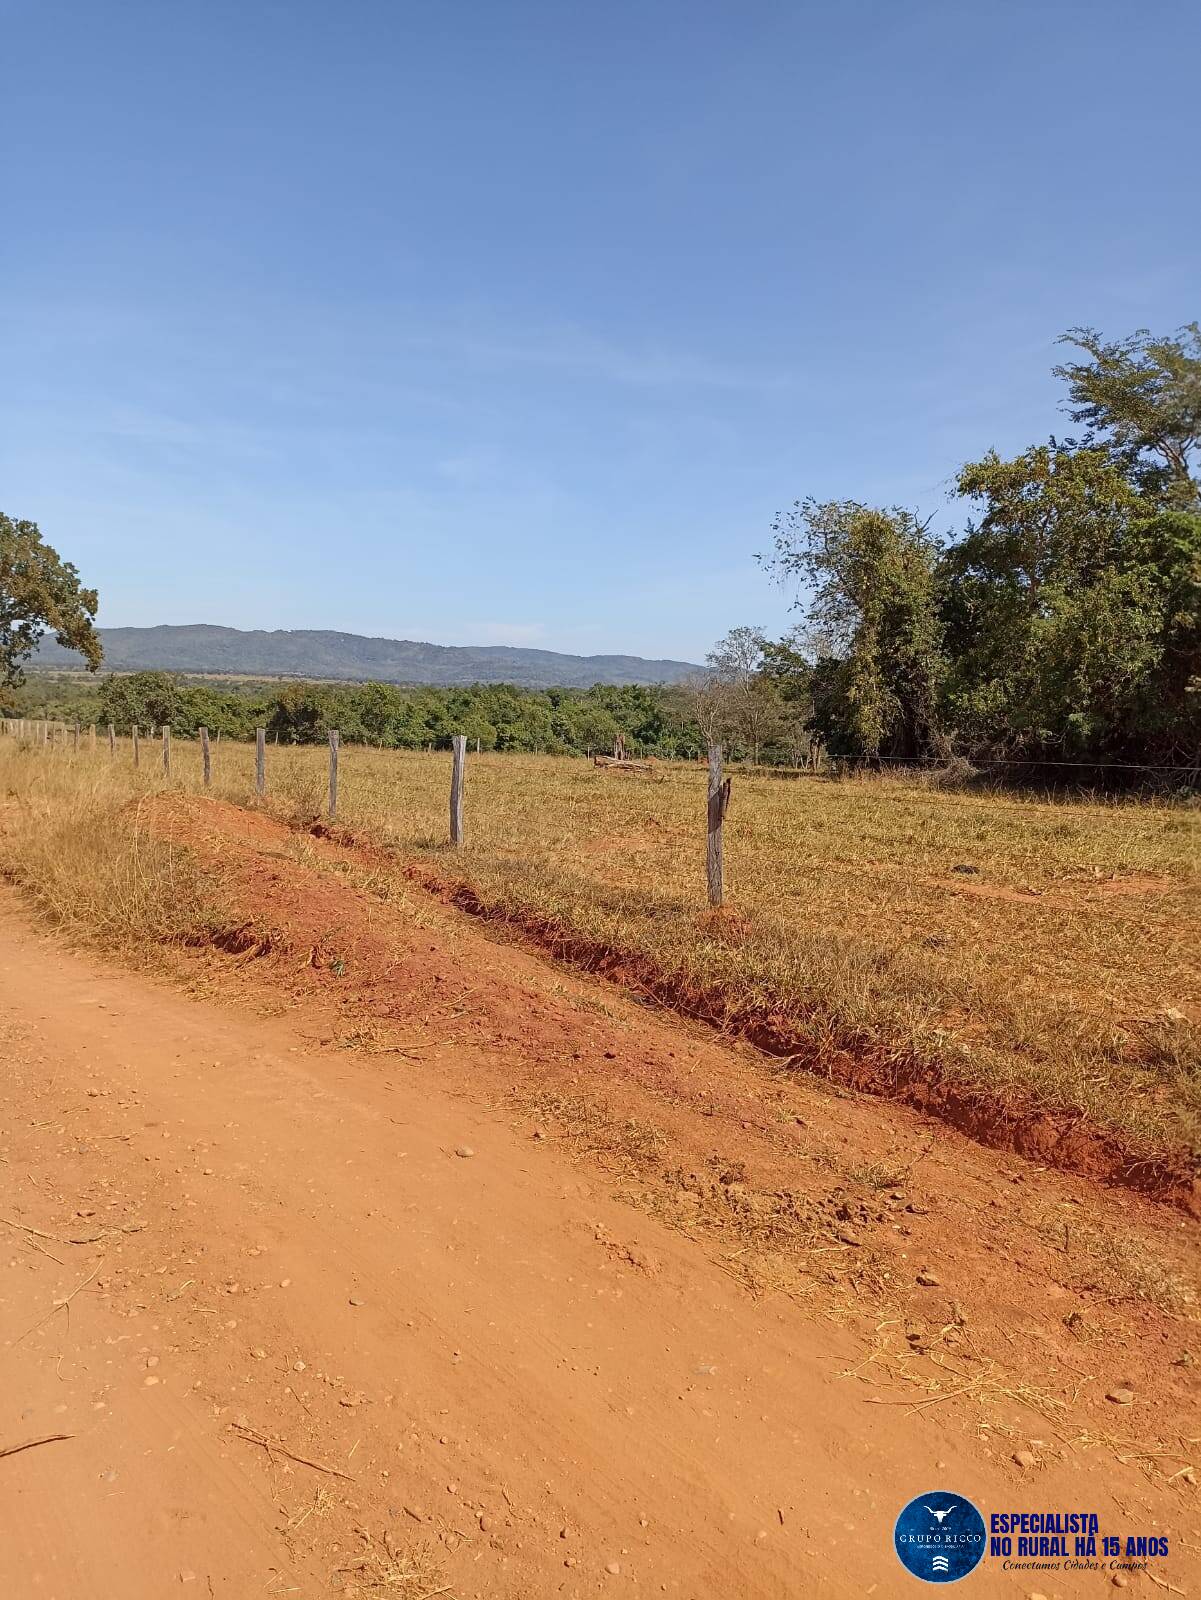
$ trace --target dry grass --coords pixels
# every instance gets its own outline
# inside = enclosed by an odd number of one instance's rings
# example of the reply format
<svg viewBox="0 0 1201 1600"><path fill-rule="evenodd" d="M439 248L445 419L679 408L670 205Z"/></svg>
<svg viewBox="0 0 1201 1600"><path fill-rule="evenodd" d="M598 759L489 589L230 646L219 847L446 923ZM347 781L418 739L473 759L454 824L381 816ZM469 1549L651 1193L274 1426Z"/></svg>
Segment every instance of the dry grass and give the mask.
<svg viewBox="0 0 1201 1600"><path fill-rule="evenodd" d="M149 954L162 945L199 938L217 920L205 886L187 853L149 832L127 775L92 762L66 759L64 751L48 754L6 739L0 752L0 870L16 880L46 915L67 932L128 956Z"/></svg>
<svg viewBox="0 0 1201 1600"><path fill-rule="evenodd" d="M1098 1225L1083 1209L1063 1201L1053 1210L1040 1205L1033 1214L1022 1217L1036 1234L1060 1253L1061 1269L1056 1275L1068 1288L1110 1304L1137 1302L1149 1303L1170 1316L1201 1322L1196 1283L1182 1275L1146 1235Z"/></svg>
<svg viewBox="0 0 1201 1600"><path fill-rule="evenodd" d="M818 1200L797 1192L753 1185L742 1164L715 1153L690 1168L670 1163L670 1137L650 1123L618 1115L597 1098L526 1089L512 1092L508 1105L554 1128L558 1141L576 1155L588 1155L616 1180L615 1192L624 1202L687 1235L707 1240L719 1265L753 1294L781 1293L808 1300L819 1285L845 1291L841 1299L825 1300L826 1315L846 1315L865 1293L878 1301L889 1288L884 1259L863 1239L853 1247L846 1242L846 1229L879 1220L875 1206L865 1205L853 1179Z"/></svg>
<svg viewBox="0 0 1201 1600"><path fill-rule="evenodd" d="M358 834L471 885L487 909L537 921L598 948L626 954L686 995L717 997L731 1026L755 1016L772 1018L810 1052L847 1048L930 1062L946 1078L997 1097L1080 1112L1146 1150L1201 1146L1201 811L1158 803L1060 803L914 787L898 781L790 781L736 774L726 842L727 888L737 916L713 920L704 906L704 775L698 768L666 768L661 783L600 771L580 759L469 756L466 848L446 849L449 756L343 749L339 819ZM107 752L22 750L0 740L0 794L8 794L3 856L62 923L99 925L109 942L166 935L202 912L194 881L172 852L145 839L130 801L163 787L157 752L143 745L143 767L134 773L127 744L111 764ZM326 751L268 748L269 809L295 822L319 818L325 801ZM253 803L253 749L224 743L214 750L216 796ZM197 748L175 741L173 787L200 788Z"/></svg>
<svg viewBox="0 0 1201 1600"><path fill-rule="evenodd" d="M358 1529L364 1545L363 1553L352 1562L334 1570L343 1595L377 1595L383 1592L395 1594L403 1600L433 1600L434 1596L452 1596L452 1585L444 1581L440 1566L426 1545L410 1540L397 1540L385 1529L378 1540L374 1540L365 1529Z"/></svg>

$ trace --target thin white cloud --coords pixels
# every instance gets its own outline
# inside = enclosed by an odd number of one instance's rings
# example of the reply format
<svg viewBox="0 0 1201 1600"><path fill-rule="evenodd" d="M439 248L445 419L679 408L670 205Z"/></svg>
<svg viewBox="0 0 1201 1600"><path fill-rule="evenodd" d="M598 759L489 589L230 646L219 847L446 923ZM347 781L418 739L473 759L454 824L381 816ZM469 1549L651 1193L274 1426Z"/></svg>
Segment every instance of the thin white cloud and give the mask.
<svg viewBox="0 0 1201 1600"><path fill-rule="evenodd" d="M731 363L690 352L649 345L635 347L616 344L570 324L501 330L470 318L460 323L430 327L427 320L419 331L407 335L398 328L398 337L411 348L424 348L480 366L501 369L516 367L536 368L582 378L641 388L683 387L737 390L779 390L793 386L792 375Z"/></svg>

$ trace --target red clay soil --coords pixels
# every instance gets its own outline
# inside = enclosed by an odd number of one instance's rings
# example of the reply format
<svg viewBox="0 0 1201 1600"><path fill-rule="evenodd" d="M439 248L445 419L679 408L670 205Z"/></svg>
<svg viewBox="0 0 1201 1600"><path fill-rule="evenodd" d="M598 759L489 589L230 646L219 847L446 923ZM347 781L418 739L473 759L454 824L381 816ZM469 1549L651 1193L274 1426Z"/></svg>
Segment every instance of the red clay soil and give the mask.
<svg viewBox="0 0 1201 1600"><path fill-rule="evenodd" d="M215 882L222 922L215 943L173 955L175 986L99 966L39 941L11 906L0 910L0 1032L7 1068L0 1173L9 1243L0 1446L70 1434L0 1461L9 1515L0 1547L0 1595L51 1600L330 1593L525 1597L659 1591L683 1597L894 1596L911 1590L891 1551L891 1524L904 1500L943 1485L986 1509L1097 1508L1104 1532L1164 1532L1172 1554L1129 1586L1191 1594L1201 1575L1196 1489L1201 1418L1196 1228L1176 1211L979 1146L941 1122L810 1077L526 949L334 841L302 837L263 815L180 797L159 807L158 825L191 848ZM1111 1573L1009 1571L991 1559L969 1581L981 1596L1096 1596Z"/></svg>
<svg viewBox="0 0 1201 1600"><path fill-rule="evenodd" d="M819 1051L800 1035L788 1017L761 1012L732 1013L725 993L683 988L674 978L665 978L650 960L588 939L534 914L488 906L471 884L451 878L425 863L406 863L405 874L444 901L472 915L513 928L551 956L649 997L673 1011L720 1028L723 1034L744 1039L763 1052L852 1090L901 1102L943 1120L982 1143L1100 1181L1129 1187L1201 1220L1201 1188L1196 1151L1181 1149L1172 1153L1131 1148L1118 1132L1097 1127L1076 1114L1030 1103L1017 1096L1000 1097L979 1086L947 1078L934 1063L901 1050L885 1051L868 1042L856 1051L828 1046ZM708 920L736 939L742 930L738 911L708 913ZM351 851L363 851L362 843L319 826L316 835L339 840Z"/></svg>
<svg viewBox="0 0 1201 1600"><path fill-rule="evenodd" d="M813 1118L791 1110L802 1096L836 1113L828 1137L848 1146L837 1165L849 1171L909 1170L925 1150L951 1151L952 1182L958 1187L966 1158L984 1174L1003 1173L1008 1190L1022 1186L1030 1166L998 1160L940 1124L957 1116L978 1136L983 1113L944 1085L927 1100L938 1120L845 1091L844 1083L877 1091L880 1069L864 1063L860 1085L852 1061L824 1069L829 1086L791 1070L794 1059L766 1025L751 1049L659 1010L651 983L613 957L598 975L626 980L618 986L547 964L541 951L513 941L506 926L455 915L470 892L454 886L451 906L440 909L419 892L405 904L390 905L346 880L354 872L396 894L394 857L325 835L299 836L266 815L180 798L158 821L205 856L236 908L232 945L255 958L238 968L244 979L298 999L320 995L339 1017L329 1038L382 1051L397 1048L454 1073L456 1083L474 1091L586 1102L610 1118L662 1129L671 1146L670 1178L743 1169L761 1193L799 1196L837 1213L846 1183L829 1180L830 1157L811 1150ZM1101 1133L1059 1129L1053 1147L1084 1177L1113 1175L1112 1165L1095 1157L1107 1147ZM1194 1229L1166 1215L1154 1224L1170 1256L1164 1270L1187 1283L1196 1266ZM1154 1219L1156 1208L1066 1180L1055 1201L1075 1206L1084 1195L1110 1207L1104 1227L1127 1214ZM1017 1277L1024 1282L1031 1260L1027 1227L998 1251L995 1216L987 1218L988 1254L1007 1253L1022 1262ZM1011 1139L1040 1172L1051 1141L1039 1122ZM512 1050L536 1064L523 1081L513 1075L508 1062ZM892 1222L890 1203L875 1201L875 1223ZM1001 1139L1006 1112L995 1107L991 1127ZM990 1186L989 1211L1013 1209L1009 1196L999 1207ZM1063 1251L1056 1245L1048 1251L1051 1276ZM940 1256L956 1248L949 1236L936 1241ZM789 1061L764 1059L761 1042ZM1016 1311L1025 1296L1019 1282L1010 1306ZM428 888L429 868L409 870Z"/></svg>

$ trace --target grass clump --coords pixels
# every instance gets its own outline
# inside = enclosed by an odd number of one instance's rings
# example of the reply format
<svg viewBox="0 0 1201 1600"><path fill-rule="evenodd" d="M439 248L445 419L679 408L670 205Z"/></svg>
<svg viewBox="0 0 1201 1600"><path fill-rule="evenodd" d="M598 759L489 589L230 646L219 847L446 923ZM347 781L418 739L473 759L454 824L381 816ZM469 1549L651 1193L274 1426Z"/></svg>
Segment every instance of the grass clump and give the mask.
<svg viewBox="0 0 1201 1600"><path fill-rule="evenodd" d="M143 815L143 797L132 792L126 775L95 764L72 762L6 741L0 760L0 869L57 925L72 936L127 955L147 953L162 945L197 942L215 926L216 918L207 887L188 853L153 833Z"/></svg>

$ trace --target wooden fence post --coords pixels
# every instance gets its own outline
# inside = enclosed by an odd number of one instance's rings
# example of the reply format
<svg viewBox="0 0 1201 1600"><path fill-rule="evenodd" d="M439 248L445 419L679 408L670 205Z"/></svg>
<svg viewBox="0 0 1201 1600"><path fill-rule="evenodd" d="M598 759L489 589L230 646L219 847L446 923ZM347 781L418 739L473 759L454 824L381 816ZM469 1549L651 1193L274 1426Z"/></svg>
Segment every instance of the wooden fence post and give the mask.
<svg viewBox="0 0 1201 1600"><path fill-rule="evenodd" d="M211 758L209 734L207 727L202 726L199 730L202 757L203 783L206 788L211 785Z"/></svg>
<svg viewBox="0 0 1201 1600"><path fill-rule="evenodd" d="M92 723L89 727L89 754L94 756L96 747L96 725Z"/></svg>
<svg viewBox="0 0 1201 1600"><path fill-rule="evenodd" d="M108 725L108 737L110 757L115 757L115 749L116 737L115 726L111 721Z"/></svg>
<svg viewBox="0 0 1201 1600"><path fill-rule="evenodd" d="M139 726L135 724L132 727L132 742L133 764L136 769L140 765L139 731Z"/></svg>
<svg viewBox="0 0 1201 1600"><path fill-rule="evenodd" d="M729 803L731 784L729 779L722 780L722 750L720 745L710 745L709 750L707 817L707 876L708 898L711 907L720 907L723 902L723 849L722 830Z"/></svg>
<svg viewBox="0 0 1201 1600"><path fill-rule="evenodd" d="M74 722L72 732L72 752L77 754L79 741L80 723Z"/></svg>
<svg viewBox="0 0 1201 1600"><path fill-rule="evenodd" d="M164 774L169 777L171 769L171 733L169 724L164 724L162 731L162 764Z"/></svg>
<svg viewBox="0 0 1201 1600"><path fill-rule="evenodd" d="M335 819L337 813L339 746L340 740L339 731L332 728L329 732L329 773L328 796L328 816L331 821Z"/></svg>
<svg viewBox="0 0 1201 1600"><path fill-rule="evenodd" d="M466 736L459 734L452 737L453 758L450 800L450 828L451 844L456 847L462 846L464 834L463 817L464 774L466 747Z"/></svg>
<svg viewBox="0 0 1201 1600"><path fill-rule="evenodd" d="M259 726L256 730L256 756L255 773L256 791L259 796L265 795L265 749L266 729Z"/></svg>

